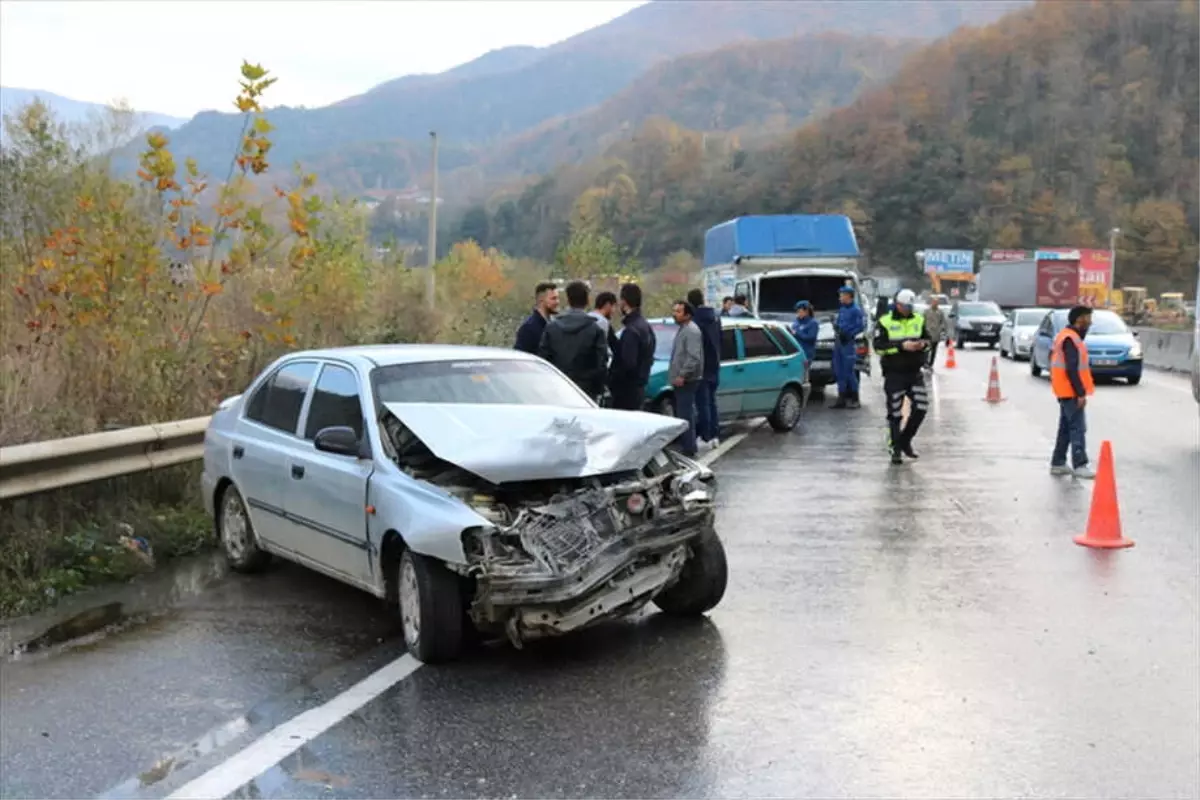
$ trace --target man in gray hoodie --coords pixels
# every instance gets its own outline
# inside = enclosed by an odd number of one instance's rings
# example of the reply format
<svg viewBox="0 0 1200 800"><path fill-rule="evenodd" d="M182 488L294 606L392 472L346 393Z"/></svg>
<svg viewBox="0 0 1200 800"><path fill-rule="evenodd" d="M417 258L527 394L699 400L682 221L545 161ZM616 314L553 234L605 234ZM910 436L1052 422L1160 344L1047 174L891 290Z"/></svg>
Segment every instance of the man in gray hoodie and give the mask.
<svg viewBox="0 0 1200 800"><path fill-rule="evenodd" d="M675 416L688 422L688 428L679 436L680 451L684 456L693 457L697 454L696 423L696 399L699 386L704 377L704 350L702 333L693 320L695 310L688 302L680 300L675 303L673 315L678 327L673 343L667 378L673 389Z"/></svg>

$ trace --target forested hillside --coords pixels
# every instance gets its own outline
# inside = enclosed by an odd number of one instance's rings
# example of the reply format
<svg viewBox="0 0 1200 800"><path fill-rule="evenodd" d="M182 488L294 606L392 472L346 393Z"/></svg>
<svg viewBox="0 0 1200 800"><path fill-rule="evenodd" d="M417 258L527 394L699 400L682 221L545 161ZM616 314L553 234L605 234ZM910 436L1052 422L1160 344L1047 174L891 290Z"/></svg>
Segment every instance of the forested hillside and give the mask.
<svg viewBox="0 0 1200 800"><path fill-rule="evenodd" d="M894 75L905 57L918 47L915 41L827 34L818 36L738 43L718 50L684 56L657 65L609 100L591 110L563 119L554 119L483 154L483 167L491 173L543 173L563 163L577 163L599 155L620 138L629 139L640 125L652 116L663 116L682 126L699 131L735 132L743 142L765 140L814 117L847 104L865 87Z"/></svg>
<svg viewBox="0 0 1200 800"><path fill-rule="evenodd" d="M936 38L963 24L989 22L1026 0L813 0L809 2L759 2L755 0L712 0L681 2L650 2L610 22L546 48L504 48L439 75L409 76L386 82L365 93L322 108L271 108L269 118L277 131L276 162L306 161L364 143L404 140L422 145L429 130L437 130L443 142L461 147L479 144L493 145L550 119L578 113L608 99L660 61L744 41L829 32ZM203 171L216 173L227 167L227 151L239 141L238 114L210 111L201 113L173 134L173 145L194 155ZM333 183L353 183L342 176L322 176ZM123 162L131 171L136 159L133 153Z"/></svg>
<svg viewBox="0 0 1200 800"><path fill-rule="evenodd" d="M765 148L745 152L729 141L705 142L699 134L656 120L584 167L562 168L510 199L499 197L485 216L487 241L545 256L573 225L608 230L619 243L653 260L682 246L698 251L705 227L743 213L845 211L855 219L862 243L873 262L911 266L913 251L925 247L1104 246L1110 227L1122 228L1118 258L1125 281L1190 286L1196 263L1200 82L1197 4L1172 0L1120 0L1088 3L1043 2L983 29L966 29L915 54L888 85L867 92L853 103ZM481 229L478 209L466 219L465 231Z"/></svg>

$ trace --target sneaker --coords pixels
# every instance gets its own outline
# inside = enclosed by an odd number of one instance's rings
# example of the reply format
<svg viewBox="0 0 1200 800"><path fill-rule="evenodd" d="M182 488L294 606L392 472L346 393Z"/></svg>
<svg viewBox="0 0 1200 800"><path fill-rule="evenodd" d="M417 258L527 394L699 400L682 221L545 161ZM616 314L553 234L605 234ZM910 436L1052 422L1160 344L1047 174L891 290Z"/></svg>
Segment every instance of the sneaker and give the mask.
<svg viewBox="0 0 1200 800"><path fill-rule="evenodd" d="M899 465L903 464L903 460L901 454L899 450L893 450L891 454L891 464L895 465Z"/></svg>
<svg viewBox="0 0 1200 800"><path fill-rule="evenodd" d="M1052 465L1050 468L1050 474L1055 476L1072 474L1071 468L1065 465Z"/></svg>
<svg viewBox="0 0 1200 800"><path fill-rule="evenodd" d="M906 456L911 459L915 460L920 458L920 456L911 445L907 445L900 449L904 456Z"/></svg>
<svg viewBox="0 0 1200 800"><path fill-rule="evenodd" d="M1072 469L1072 474L1075 478L1082 479L1095 479L1096 473L1089 466L1085 465L1084 466Z"/></svg>

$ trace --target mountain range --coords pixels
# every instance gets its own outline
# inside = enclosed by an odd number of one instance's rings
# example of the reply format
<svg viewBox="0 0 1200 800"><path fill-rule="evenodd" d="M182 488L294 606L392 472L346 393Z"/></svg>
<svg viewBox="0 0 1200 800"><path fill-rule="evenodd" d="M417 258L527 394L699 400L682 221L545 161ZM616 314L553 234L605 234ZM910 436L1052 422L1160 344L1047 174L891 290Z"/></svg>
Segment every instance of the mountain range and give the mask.
<svg viewBox="0 0 1200 800"><path fill-rule="evenodd" d="M636 84L659 91L653 108L631 109L630 125L650 111L689 122L703 115L708 126L723 130L783 124L847 98L844 89L805 88L803 99L781 105L717 112L700 108L706 98L702 79L682 99L657 85L660 79L692 73L721 78L704 54L710 53L714 64L734 57L753 64L755 42L832 34L926 40L940 37L965 24L985 24L1029 2L1025 0L810 0L806 2L772 2L761 0L650 1L610 22L545 48L515 47L497 50L441 74L405 76L379 85L362 94L317 109L277 107L267 113L274 127L272 157L277 166L300 160L307 166L342 164L338 171L315 170L337 189L400 188L413 181L410 153L428 153L428 131L437 130L445 155L459 154L476 179L457 188L478 191L487 179L550 168L557 158L585 157L594 150L584 147L572 155L570 139L582 140L607 131L605 116L619 95ZM218 172L238 143L240 120L236 114L203 111L172 134L173 151L196 158L204 171ZM888 74L889 54L902 53L904 45L888 44L886 53L872 60L863 52L861 81ZM778 57L779 46L767 45L762 54L764 63ZM723 51L733 44L744 48L736 54ZM360 173L353 165L362 160L369 166ZM839 81L856 80L839 73ZM132 167L132 152L124 165Z"/></svg>
<svg viewBox="0 0 1200 800"><path fill-rule="evenodd" d="M8 114L39 99L51 109L59 121L69 125L85 123L106 110L106 105L77 100L46 91L5 86L0 86L0 114ZM137 112L136 125L142 129L156 127L177 128L188 121L183 118L152 112Z"/></svg>

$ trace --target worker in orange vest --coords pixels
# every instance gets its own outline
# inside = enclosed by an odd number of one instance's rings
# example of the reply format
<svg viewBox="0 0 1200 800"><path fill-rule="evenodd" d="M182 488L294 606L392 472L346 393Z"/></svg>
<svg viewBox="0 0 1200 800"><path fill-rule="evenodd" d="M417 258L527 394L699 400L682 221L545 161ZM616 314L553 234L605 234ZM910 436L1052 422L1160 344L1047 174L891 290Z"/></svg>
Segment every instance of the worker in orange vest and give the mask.
<svg viewBox="0 0 1200 800"><path fill-rule="evenodd" d="M1068 312L1068 324L1056 336L1050 355L1050 382L1060 410L1057 436L1051 461L1051 475L1072 475L1078 478L1094 478L1096 473L1089 467L1085 441L1086 427L1085 409L1088 397L1094 393L1094 383L1089 364L1088 351L1084 339L1092 321L1092 309L1079 304ZM1070 448L1072 468L1067 467L1068 446Z"/></svg>

